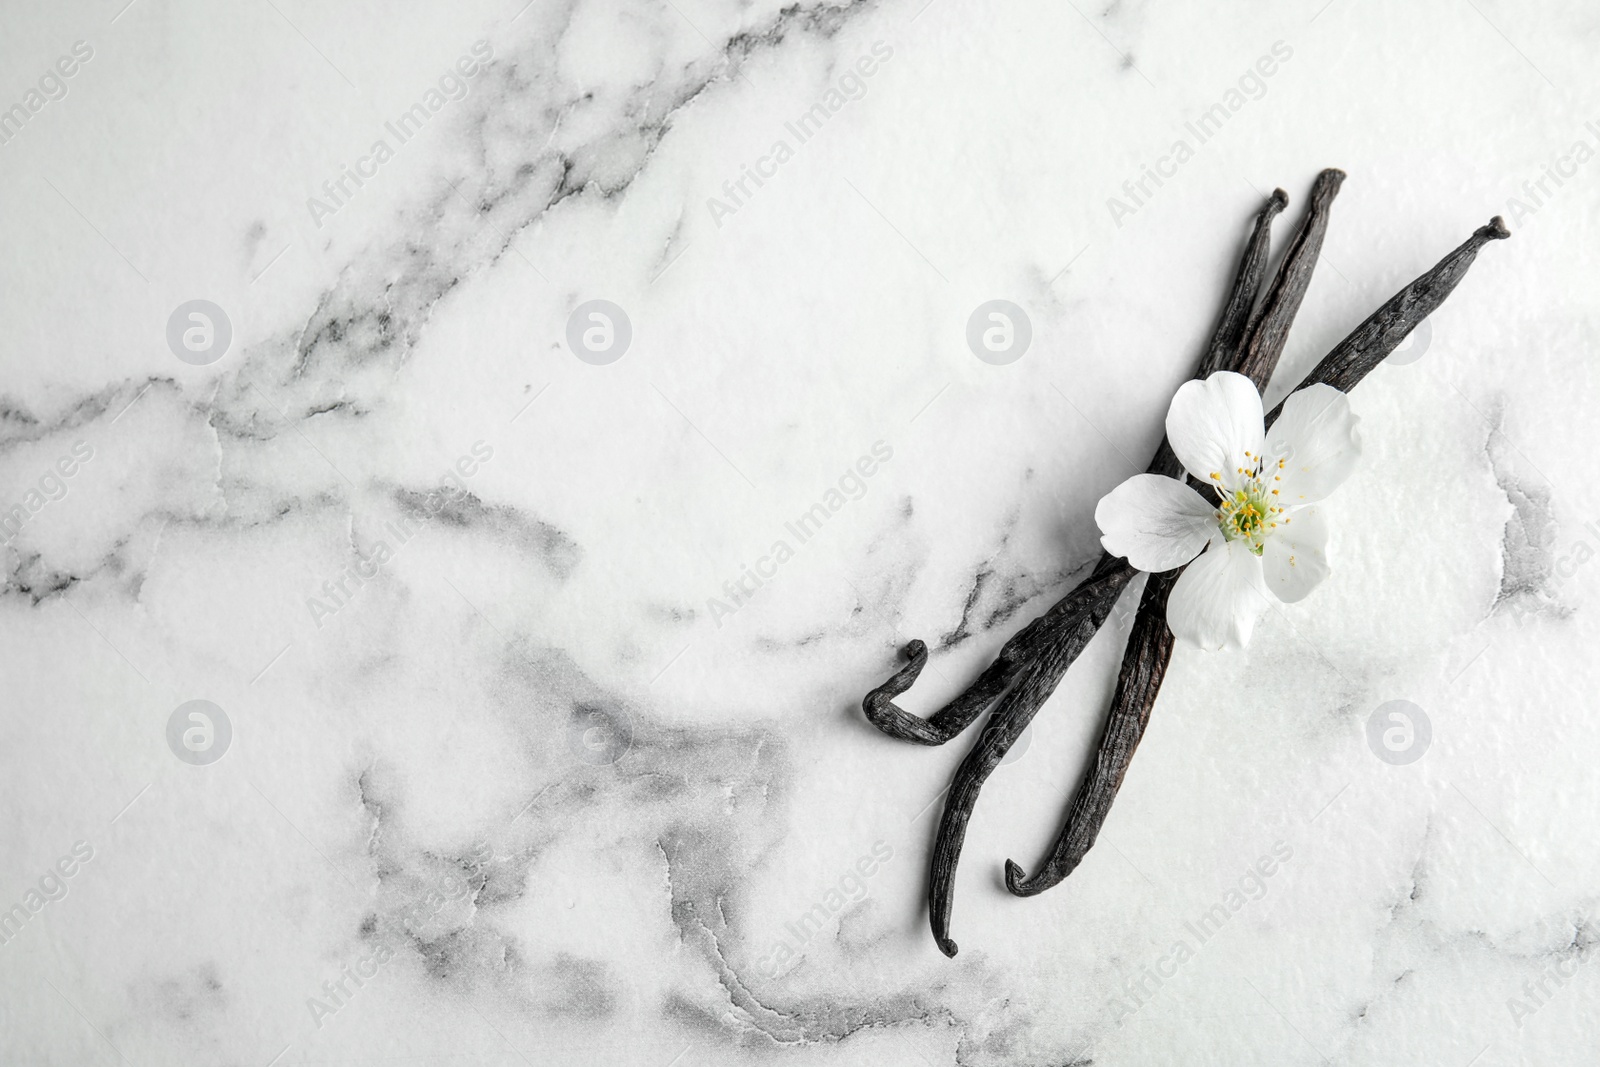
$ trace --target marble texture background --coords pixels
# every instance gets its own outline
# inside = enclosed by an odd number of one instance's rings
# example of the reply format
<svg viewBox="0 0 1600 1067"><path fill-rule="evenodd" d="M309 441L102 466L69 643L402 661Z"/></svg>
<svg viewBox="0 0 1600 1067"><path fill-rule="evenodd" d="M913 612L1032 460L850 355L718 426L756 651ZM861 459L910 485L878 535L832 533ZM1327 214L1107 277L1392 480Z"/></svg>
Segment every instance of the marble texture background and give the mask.
<svg viewBox="0 0 1600 1067"><path fill-rule="evenodd" d="M1251 3L671 0L472 0L448 4L76 0L0 11L0 108L22 108L0 151L7 256L1 264L0 513L17 516L4 552L0 871L0 1059L9 1064L385 1065L1300 1064L1552 1065L1593 1062L1600 888L1596 622L1600 505L1593 490L1600 108L1591 74L1600 21L1590 4L1459 0ZM914 635L938 649L909 706L932 710L1083 573L1098 552L1093 503L1153 452L1168 399L1199 357L1251 215L1275 184L1291 193L1285 235L1321 166L1350 174L1274 391L1278 396L1371 309L1496 213L1509 223L1403 365L1383 366L1353 394L1367 444L1362 467L1331 502L1335 573L1311 599L1268 616L1244 654L1180 653L1100 844L1062 887L1028 901L1004 893L1002 861L1038 862L1093 748L1129 621L1126 599L982 796L959 877L951 961L931 941L922 897L938 799L969 740L927 751L877 735L856 707ZM993 298L1025 309L1032 344L1006 366L974 358L966 320ZM1370 716L1397 698L1426 711L1432 740L1417 761L1390 766L1367 743ZM574 358L567 323L596 298L624 308L632 339L604 366ZM205 366L175 357L168 318L197 298L223 309L232 341ZM197 699L221 709L192 759L168 741L176 709ZM1203 942L1190 927L1220 902L1230 918ZM789 526L821 502L828 517L800 540Z"/></svg>

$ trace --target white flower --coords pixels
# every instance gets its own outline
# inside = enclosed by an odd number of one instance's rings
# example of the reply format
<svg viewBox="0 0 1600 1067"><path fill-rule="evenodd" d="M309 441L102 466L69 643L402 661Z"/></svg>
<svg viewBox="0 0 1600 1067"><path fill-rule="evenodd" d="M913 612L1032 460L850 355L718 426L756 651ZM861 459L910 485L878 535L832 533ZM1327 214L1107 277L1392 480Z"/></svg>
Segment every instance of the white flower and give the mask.
<svg viewBox="0 0 1600 1067"><path fill-rule="evenodd" d="M1143 473L1127 480L1099 501L1095 514L1105 549L1140 570L1160 573L1190 563L1170 592L1167 624L1177 638L1207 649L1244 646L1271 590L1283 603L1300 601L1330 572L1326 557L1327 527L1315 504L1347 479L1360 455L1355 417L1343 392L1319 383L1291 394L1270 434L1264 433L1262 401L1252 381L1238 373L1222 372L1184 384L1176 393L1166 418L1166 434L1186 472L1215 489L1221 504L1213 503L1179 479Z"/></svg>

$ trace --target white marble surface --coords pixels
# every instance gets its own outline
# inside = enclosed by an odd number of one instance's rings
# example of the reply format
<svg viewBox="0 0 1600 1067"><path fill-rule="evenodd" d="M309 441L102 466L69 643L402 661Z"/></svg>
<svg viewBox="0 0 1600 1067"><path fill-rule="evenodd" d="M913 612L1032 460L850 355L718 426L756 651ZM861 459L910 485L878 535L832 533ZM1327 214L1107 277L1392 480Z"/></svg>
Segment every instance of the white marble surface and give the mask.
<svg viewBox="0 0 1600 1067"><path fill-rule="evenodd" d="M0 509L25 516L5 551L0 907L21 907L0 953L0 1060L8 1064L1310 1064L1543 1065L1593 1062L1600 888L1595 649L1600 506L1592 489L1600 165L1572 145L1600 146L1592 6L1488 0L1076 4L532 0L423 4L97 0L0 11L0 104L28 117L2 145ZM1126 600L982 796L957 885L954 961L933 947L922 901L937 798L969 741L927 751L878 736L856 707L913 635L940 647L909 705L933 709L1079 576L1097 552L1093 502L1152 452L1169 396L1198 358L1251 213L1274 184L1291 192L1286 234L1320 166L1350 173L1275 390L1279 394L1385 297L1498 212L1516 235L1485 250L1412 364L1383 367L1354 393L1366 459L1332 503L1336 571L1312 599L1267 617L1245 654L1180 653L1100 844L1065 885L1029 901L1005 894L1000 865L1042 856L1095 740L1129 620ZM1034 336L1021 360L995 367L967 350L967 316L990 298L1023 306ZM1433 742L1419 761L1391 767L1368 750L1368 717L1395 698L1425 709ZM165 336L174 309L201 298L225 310L232 344L208 366L179 361ZM593 298L625 308L632 344L608 366L573 357L566 322ZM187 700L214 701L232 727L222 758L196 767L168 747L168 719ZM1123 190L1183 138L1196 150L1136 203ZM843 481L847 498L803 544L786 527ZM1187 927L1215 904L1241 904L1203 945ZM724 591L757 565L772 575L745 604ZM1188 130L1218 103L1228 117L1202 145ZM1246 868L1275 849L1291 857L1256 885ZM789 929L818 904L827 917L802 945ZM820 101L827 116L802 140L790 126ZM387 124L422 115L403 143Z"/></svg>

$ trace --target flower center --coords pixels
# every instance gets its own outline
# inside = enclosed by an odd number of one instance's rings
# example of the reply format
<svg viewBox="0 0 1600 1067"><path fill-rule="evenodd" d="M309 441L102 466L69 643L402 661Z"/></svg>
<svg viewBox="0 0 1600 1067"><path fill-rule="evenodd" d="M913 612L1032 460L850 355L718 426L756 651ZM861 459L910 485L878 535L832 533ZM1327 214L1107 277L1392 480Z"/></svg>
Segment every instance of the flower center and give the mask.
<svg viewBox="0 0 1600 1067"><path fill-rule="evenodd" d="M1241 466L1236 473L1241 478L1232 492L1222 489L1220 473L1211 476L1222 496L1222 502L1217 512L1219 526L1227 541L1244 540L1255 555L1262 555L1265 538L1282 522L1287 523L1288 519L1282 516L1283 508L1271 502L1278 492L1268 487L1282 476L1274 474L1270 481L1262 476L1263 460L1246 452L1247 467ZM1284 461L1278 460L1274 469L1282 469Z"/></svg>

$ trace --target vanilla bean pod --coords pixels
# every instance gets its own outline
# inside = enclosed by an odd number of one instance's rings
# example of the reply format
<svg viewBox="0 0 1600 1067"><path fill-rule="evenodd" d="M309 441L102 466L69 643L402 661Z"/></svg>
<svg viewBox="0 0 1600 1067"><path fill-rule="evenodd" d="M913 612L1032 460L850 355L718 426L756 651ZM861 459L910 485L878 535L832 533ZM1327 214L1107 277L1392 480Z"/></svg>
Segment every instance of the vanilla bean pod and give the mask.
<svg viewBox="0 0 1600 1067"><path fill-rule="evenodd" d="M892 701L912 686L926 664L929 649L921 639L908 642L903 651L908 661L895 675L863 697L862 708L869 721L884 733L901 740L926 745L942 745L964 730L1011 685L1019 670L1060 635L1077 633L1085 620L1105 616L1136 573L1123 559L1103 553L1091 575L1007 642L991 665L962 693L926 719L903 710ZM1271 223L1289 201L1283 190L1277 189L1258 213L1219 322L1195 377L1203 379L1219 368L1244 341L1269 258ZM1181 467L1164 436L1148 472L1172 476L1181 472ZM1070 657L1075 658L1087 638L1075 650L1068 646Z"/></svg>
<svg viewBox="0 0 1600 1067"><path fill-rule="evenodd" d="M1105 621L1121 593L1136 572L1124 560L1104 554L1090 579L1013 640L1030 655L1020 666L1018 679L996 706L974 746L955 772L941 817L930 868L929 897L930 922L937 945L951 958L959 949L949 935L956 872L968 822L984 783L1059 683L1062 676ZM1258 215L1222 315L1196 376L1202 379L1218 368L1217 361L1231 360L1248 335L1248 316L1262 281L1270 243L1270 224L1288 201L1283 191L1277 189ZM1175 475L1182 469L1164 437L1149 473ZM1060 615L1029 641L1029 631ZM1273 291L1283 290L1275 278Z"/></svg>
<svg viewBox="0 0 1600 1067"><path fill-rule="evenodd" d="M956 872L969 818L986 780L1056 688L1068 668L1102 626L1117 598L1096 598L1092 607L1068 630L1055 632L1053 642L1037 652L1022 668L1016 680L995 707L973 747L956 770L945 801L930 866L929 901L930 921L936 942L945 955L952 957L959 951L948 935ZM1123 579L1117 586L1119 590L1127 584Z"/></svg>
<svg viewBox="0 0 1600 1067"><path fill-rule="evenodd" d="M1166 623L1166 606L1171 591L1184 568L1149 575L1130 634L1109 713L1093 761L1077 791L1064 826L1046 863L1029 879L1019 865L1008 859L1005 864L1005 883L1009 892L1020 897L1034 896L1058 884L1070 874L1094 844L1129 767L1142 736L1173 653L1175 640Z"/></svg>
<svg viewBox="0 0 1600 1067"><path fill-rule="evenodd" d="M1289 204L1285 190L1275 189L1257 216L1223 313L1196 377L1203 379L1232 361L1235 353L1244 344L1256 317L1253 313L1265 274L1270 252L1270 228L1277 215ZM1271 301L1275 304L1284 304L1285 298L1281 296ZM1273 291L1282 289L1275 281ZM1323 172L1337 173L1342 181L1343 172Z"/></svg>
<svg viewBox="0 0 1600 1067"><path fill-rule="evenodd" d="M1510 234L1500 216L1495 216L1431 269L1395 294L1322 359L1296 390L1314 384L1328 384L1347 393L1389 355L1421 321L1438 309L1469 270L1479 250L1490 241L1507 239ZM1281 401L1265 419L1269 427L1282 411Z"/></svg>
<svg viewBox="0 0 1600 1067"><path fill-rule="evenodd" d="M1173 639L1165 623L1166 601L1181 569L1150 575L1127 647L1106 724L1093 765L1081 783L1049 860L1030 880L1013 860L1005 866L1007 889L1018 896L1030 896L1056 885L1070 873L1094 844L1145 729L1173 651ZM1479 249L1489 241L1510 236L1498 215L1432 268L1390 299L1323 359L1297 389L1321 382L1348 391L1389 355L1412 329L1441 305L1469 269ZM1271 365L1250 367L1257 388L1263 390L1271 372ZM1282 410L1281 403L1263 420L1269 429Z"/></svg>
<svg viewBox="0 0 1600 1067"><path fill-rule="evenodd" d="M1329 221L1329 212L1346 176L1342 170L1328 168L1320 172L1314 183L1305 218L1285 252L1280 267L1254 318L1240 350L1217 364L1219 369L1231 369L1252 379L1259 390L1264 390L1286 344L1290 328L1307 291L1319 257Z"/></svg>
<svg viewBox="0 0 1600 1067"><path fill-rule="evenodd" d="M883 732L901 740L928 745L943 745L966 728L1013 683L1019 671L1037 656L1041 648L1063 634L1075 633L1084 621L1098 616L1102 619L1137 573L1122 559L1103 554L1092 574L1006 643L995 660L968 689L926 720L895 706L891 699L909 688L925 665L928 653L924 641L911 640L903 651L910 661L897 673L863 699L862 707L868 719Z"/></svg>

